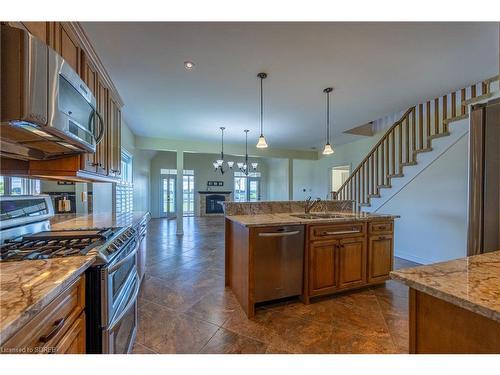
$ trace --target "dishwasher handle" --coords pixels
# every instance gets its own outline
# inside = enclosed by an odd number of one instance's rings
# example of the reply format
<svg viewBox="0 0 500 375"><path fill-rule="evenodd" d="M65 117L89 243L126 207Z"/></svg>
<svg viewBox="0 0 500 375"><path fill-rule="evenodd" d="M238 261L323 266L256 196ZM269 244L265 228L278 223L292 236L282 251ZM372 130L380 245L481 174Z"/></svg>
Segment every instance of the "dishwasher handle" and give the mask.
<svg viewBox="0 0 500 375"><path fill-rule="evenodd" d="M296 235L301 233L301 231L297 230L296 231L284 232L269 232L259 233L258 236L261 237L284 237Z"/></svg>

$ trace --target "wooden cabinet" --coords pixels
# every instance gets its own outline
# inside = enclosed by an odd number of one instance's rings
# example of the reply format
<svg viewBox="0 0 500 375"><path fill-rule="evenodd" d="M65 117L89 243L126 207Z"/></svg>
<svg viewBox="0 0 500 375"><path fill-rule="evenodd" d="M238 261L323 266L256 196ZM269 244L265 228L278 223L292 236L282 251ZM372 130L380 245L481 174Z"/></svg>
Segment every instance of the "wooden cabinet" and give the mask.
<svg viewBox="0 0 500 375"><path fill-rule="evenodd" d="M59 342L56 344L55 351L58 354L81 354L86 352L85 318L85 314L83 311L80 316L74 323Z"/></svg>
<svg viewBox="0 0 500 375"><path fill-rule="evenodd" d="M310 244L309 251L310 262L309 283L309 291L311 296L330 293L338 289L338 254L337 250L338 246L338 241L327 241L323 242L314 242Z"/></svg>
<svg viewBox="0 0 500 375"><path fill-rule="evenodd" d="M37 38L44 42L44 43L49 44L49 29L50 23L48 22L22 22L22 24L26 29L29 32Z"/></svg>
<svg viewBox="0 0 500 375"><path fill-rule="evenodd" d="M109 135L108 102L108 91L106 87L102 81L98 78L96 91L97 91L96 97L97 105L97 109L102 119L101 125L104 130L104 135L101 141L97 144L96 148L95 159L96 173L98 174L107 175L108 169L108 139Z"/></svg>
<svg viewBox="0 0 500 375"><path fill-rule="evenodd" d="M74 37L69 29L62 23L56 23L55 28L55 33L56 37L55 44L56 50L69 64L76 72L80 74L80 48Z"/></svg>
<svg viewBox="0 0 500 375"><path fill-rule="evenodd" d="M81 63L82 69L81 74L82 78L93 94L96 97L98 74L96 69L86 54L82 52L82 59ZM96 158L96 153L86 153L81 156L81 169L87 171L96 173L97 169Z"/></svg>
<svg viewBox="0 0 500 375"><path fill-rule="evenodd" d="M338 250L339 254L339 289L349 288L366 284L366 268L367 264L366 247L366 242L364 237L355 237L353 238L347 238L339 240Z"/></svg>
<svg viewBox="0 0 500 375"><path fill-rule="evenodd" d="M26 162L27 166L12 159L2 158L0 165L0 174L5 175L23 175L37 178L59 179L79 181L92 181L117 182L121 175L121 108L123 104L119 95L80 25L74 22L13 22L13 26L24 28L58 52L82 78L96 98L97 105L97 111L101 114L105 133L103 138L96 148L96 153L83 153L51 160L37 160Z"/></svg>
<svg viewBox="0 0 500 375"><path fill-rule="evenodd" d="M336 224L313 224L308 226L308 248L306 264L305 290L307 294L303 299L307 302L309 297L333 293L349 289L357 288L372 284L383 282L388 279L393 266L393 220L388 220L383 222L364 223L359 222Z"/></svg>
<svg viewBox="0 0 500 375"><path fill-rule="evenodd" d="M383 235L370 235L369 240L369 252L368 257L369 261L368 276L369 283L388 280L389 274L393 268L393 234L385 234Z"/></svg>
<svg viewBox="0 0 500 375"><path fill-rule="evenodd" d="M108 114L109 132L107 137L108 147L108 163L109 161L108 175L118 177L121 175L121 111L115 99L110 94L108 104L109 113Z"/></svg>
<svg viewBox="0 0 500 375"><path fill-rule="evenodd" d="M2 351L6 353L15 353L20 351L28 353L85 353L86 349L85 344L85 317L84 313L85 303L85 276L83 275L61 293L32 319L9 339L5 343L2 347Z"/></svg>

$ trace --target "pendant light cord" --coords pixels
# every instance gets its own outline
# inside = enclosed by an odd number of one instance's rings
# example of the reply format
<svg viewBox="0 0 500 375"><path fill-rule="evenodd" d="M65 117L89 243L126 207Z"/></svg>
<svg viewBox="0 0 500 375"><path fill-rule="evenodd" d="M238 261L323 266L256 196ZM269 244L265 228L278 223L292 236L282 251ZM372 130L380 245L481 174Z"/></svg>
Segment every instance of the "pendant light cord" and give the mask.
<svg viewBox="0 0 500 375"><path fill-rule="evenodd" d="M263 77L260 77L260 124L261 132L260 136L263 136Z"/></svg>
<svg viewBox="0 0 500 375"><path fill-rule="evenodd" d="M329 114L330 110L330 102L329 97L330 99L330 94L331 93L327 92L327 111L326 115L327 129L327 142L329 145L330 141L330 124L329 126L330 118Z"/></svg>

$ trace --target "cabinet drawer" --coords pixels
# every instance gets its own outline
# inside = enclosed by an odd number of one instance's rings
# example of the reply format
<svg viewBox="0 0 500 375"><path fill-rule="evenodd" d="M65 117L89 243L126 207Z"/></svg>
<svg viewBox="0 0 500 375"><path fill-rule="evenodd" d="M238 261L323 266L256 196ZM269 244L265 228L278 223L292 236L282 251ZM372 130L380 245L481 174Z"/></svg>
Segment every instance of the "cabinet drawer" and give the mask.
<svg viewBox="0 0 500 375"><path fill-rule="evenodd" d="M369 225L369 229L370 233L392 233L393 231L393 222L389 221L385 222L370 222Z"/></svg>
<svg viewBox="0 0 500 375"><path fill-rule="evenodd" d="M318 225L314 225L310 227L310 232L309 232L311 240L320 240L334 238L340 238L361 236L365 235L365 223L350 223L352 224Z"/></svg>
<svg viewBox="0 0 500 375"><path fill-rule="evenodd" d="M54 348L63 337L80 315L85 306L85 276L83 275L71 285L42 310L3 345L4 352L17 352L40 353L47 352L41 348Z"/></svg>

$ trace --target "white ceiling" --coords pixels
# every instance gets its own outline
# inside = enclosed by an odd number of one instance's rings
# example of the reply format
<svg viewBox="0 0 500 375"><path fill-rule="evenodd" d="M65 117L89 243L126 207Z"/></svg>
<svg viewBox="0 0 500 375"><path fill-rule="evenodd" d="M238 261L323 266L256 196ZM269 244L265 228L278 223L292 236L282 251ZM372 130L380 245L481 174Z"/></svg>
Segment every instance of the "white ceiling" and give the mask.
<svg viewBox="0 0 500 375"><path fill-rule="evenodd" d="M333 144L343 143L357 136L341 135L343 131L408 107L421 101L454 90L497 74L498 68L498 23L181 23L85 22L83 25L125 102L124 118L135 134L143 136L211 141L219 140L219 126L226 126L226 141L239 144L244 141L243 129L250 129L251 144L257 141L259 122L259 81L256 75L262 70L270 75L264 82L265 108L265 135L271 147L301 149L323 146L325 134L325 100L323 87L332 86L336 89L332 94ZM196 64L194 71L186 71L183 66L184 60L193 60Z"/></svg>

